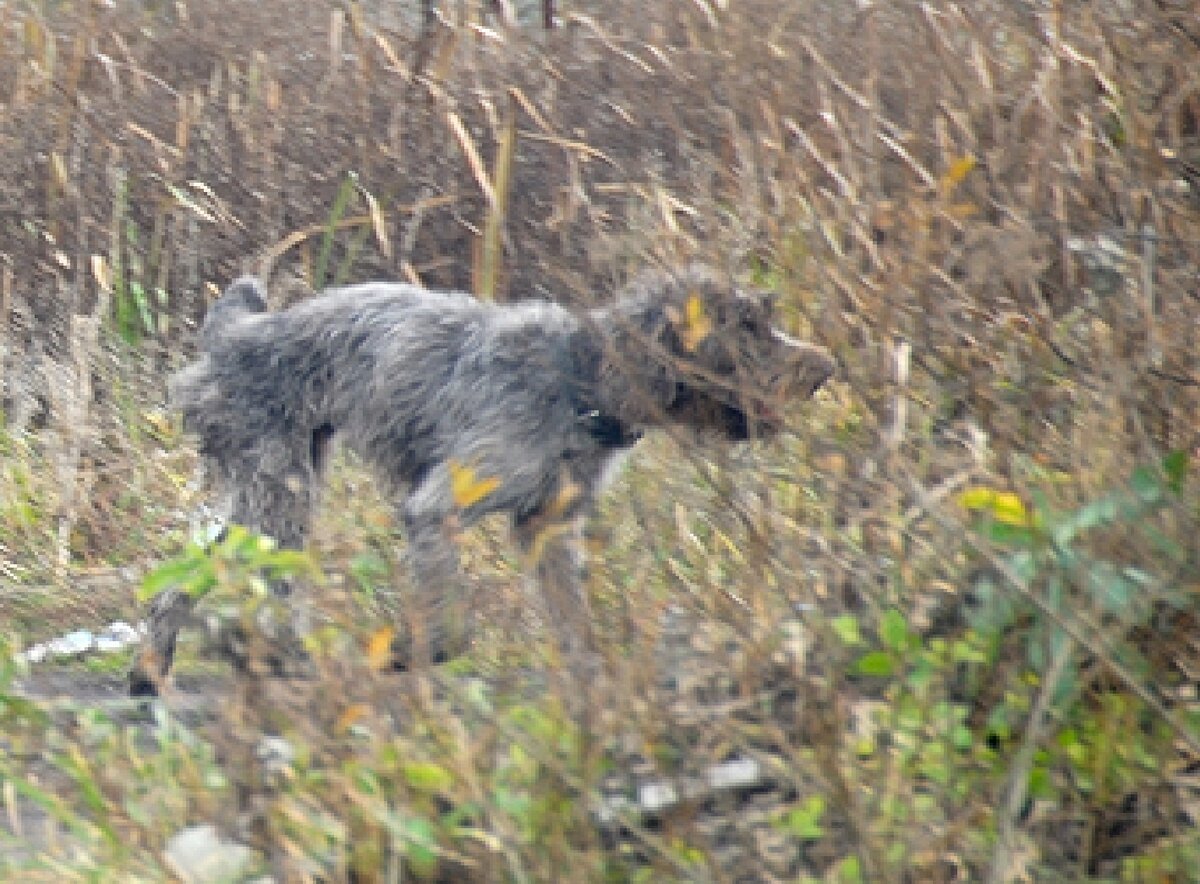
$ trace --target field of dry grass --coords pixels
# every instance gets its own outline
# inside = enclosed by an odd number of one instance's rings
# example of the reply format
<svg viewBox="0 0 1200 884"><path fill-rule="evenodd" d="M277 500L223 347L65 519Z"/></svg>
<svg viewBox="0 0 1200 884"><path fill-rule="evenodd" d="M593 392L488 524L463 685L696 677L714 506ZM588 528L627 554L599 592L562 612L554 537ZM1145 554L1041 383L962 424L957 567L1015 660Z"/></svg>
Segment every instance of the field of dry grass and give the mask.
<svg viewBox="0 0 1200 884"><path fill-rule="evenodd" d="M824 0L560 0L554 29L506 24L489 2L450 3L429 27L403 2L32 2L2 4L0 75L0 881L205 879L179 838L218 825L204 852L236 864L233 879L341 881L1191 881L1200 865L1200 561L1196 458L1200 456L1200 21L1191 0L843 4ZM404 588L402 536L358 464L339 461L313 553L320 599L310 678L286 681L233 674L189 637L171 717L114 700L127 655L28 668L13 653L64 629L138 616L138 586L158 567L215 575L208 617L237 620L264 602L260 569L278 563L249 538L203 554L188 548L191 515L204 496L193 480L195 453L165 403L165 376L188 358L205 305L237 273L262 273L278 306L332 283L382 277L471 290L487 297L599 304L638 268L700 259L779 293L788 331L833 349L840 373L774 443L719 451L680 436L648 439L605 500L588 578L606 670L587 691L596 711L584 728L565 714L556 660L499 525L466 538L464 566L486 586L486 630L470 657L427 675L379 672L378 641Z"/></svg>

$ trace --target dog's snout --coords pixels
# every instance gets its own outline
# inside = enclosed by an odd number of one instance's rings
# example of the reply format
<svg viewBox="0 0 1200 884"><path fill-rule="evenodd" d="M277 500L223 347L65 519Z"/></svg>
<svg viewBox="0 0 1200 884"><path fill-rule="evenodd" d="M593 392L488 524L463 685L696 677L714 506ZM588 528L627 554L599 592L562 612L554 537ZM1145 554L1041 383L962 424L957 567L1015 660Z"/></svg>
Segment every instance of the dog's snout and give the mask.
<svg viewBox="0 0 1200 884"><path fill-rule="evenodd" d="M832 354L825 348L815 344L799 342L789 344L787 359L787 373L790 381L801 395L807 397L812 395L829 380L836 370L836 362Z"/></svg>

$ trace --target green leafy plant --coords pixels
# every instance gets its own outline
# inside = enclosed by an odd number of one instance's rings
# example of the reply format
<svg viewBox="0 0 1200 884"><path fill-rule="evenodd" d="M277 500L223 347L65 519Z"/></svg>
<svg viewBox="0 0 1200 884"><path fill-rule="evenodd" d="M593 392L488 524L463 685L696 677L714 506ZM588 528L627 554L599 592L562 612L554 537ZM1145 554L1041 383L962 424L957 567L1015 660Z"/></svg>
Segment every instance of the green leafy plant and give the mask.
<svg viewBox="0 0 1200 884"><path fill-rule="evenodd" d="M1135 469L1127 486L1066 512L1052 507L1043 493L1035 492L1029 507L1014 493L985 488L968 489L958 497L961 506L980 515L976 530L1006 553L1004 564L1009 576L1037 592L1023 597L992 579L983 580L975 587L978 603L970 617L972 627L989 634L1008 628L1023 616L1032 620L1025 644L1029 663L1036 671L1043 671L1054 652L1069 637L1063 626L1083 613L1095 618L1116 618L1127 628L1144 623L1156 601L1181 607L1187 600L1177 587L1153 574L1140 563L1116 561L1094 553L1088 545L1092 535L1116 528L1141 536L1167 566L1184 564L1188 552L1153 525L1153 516L1180 499L1190 464L1186 451L1175 451L1153 467L1143 466ZM1131 646L1114 647L1120 663L1134 673L1144 672L1147 666ZM1077 670L1068 666L1054 689L1059 700L1070 696L1076 688Z"/></svg>
<svg viewBox="0 0 1200 884"><path fill-rule="evenodd" d="M1028 670L1029 704L1010 691L989 710L987 738L996 750L1012 746L1016 753L1002 752L1007 793L997 815L998 837L992 860L993 879L1009 864L1017 820L1027 799L1056 800L1067 783L1075 793L1089 796L1097 813L1159 776L1159 761L1177 736L1196 746L1200 733L1171 714L1144 681L1153 670L1143 646L1126 638L1149 625L1156 609L1186 607L1187 595L1175 581L1187 567L1188 552L1157 526L1159 514L1181 502L1189 467L1188 454L1176 450L1154 466L1137 467L1127 485L1072 510L1053 508L1043 493L1033 493L1031 507L1011 493L972 488L958 498L961 505L982 515L976 530L1004 553L994 564L1004 584L985 579L976 587L980 604L968 620L997 650L1019 622ZM1084 691L1104 669L1115 675L1115 683L1099 690ZM1101 550L1149 550L1154 558L1106 555ZM1111 532L1121 532L1125 543L1107 546L1098 541ZM1090 658L1104 668L1085 668Z"/></svg>
<svg viewBox="0 0 1200 884"><path fill-rule="evenodd" d="M139 600L145 602L169 588L177 588L196 598L204 597L220 584L251 585L265 595L269 581L292 576L318 577L319 573L310 555L304 551L278 549L270 538L255 534L240 526L230 526L220 541L208 546L193 541L180 556L157 567L144 578L138 593Z"/></svg>

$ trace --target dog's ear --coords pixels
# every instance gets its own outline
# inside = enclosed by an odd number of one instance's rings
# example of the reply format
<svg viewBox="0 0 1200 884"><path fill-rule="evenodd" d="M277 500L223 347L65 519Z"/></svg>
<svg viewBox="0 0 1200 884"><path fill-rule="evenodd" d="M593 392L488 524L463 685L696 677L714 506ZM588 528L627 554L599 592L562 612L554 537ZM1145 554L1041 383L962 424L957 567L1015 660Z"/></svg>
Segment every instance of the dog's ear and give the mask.
<svg viewBox="0 0 1200 884"><path fill-rule="evenodd" d="M677 360L685 356L690 347L685 340L685 330L679 323L686 323L686 307L682 314L674 305L664 303L649 304L643 316L642 333L650 351L644 355L650 358L644 363L652 368L647 379L647 390L663 408L670 408L674 401L679 380L676 366Z"/></svg>

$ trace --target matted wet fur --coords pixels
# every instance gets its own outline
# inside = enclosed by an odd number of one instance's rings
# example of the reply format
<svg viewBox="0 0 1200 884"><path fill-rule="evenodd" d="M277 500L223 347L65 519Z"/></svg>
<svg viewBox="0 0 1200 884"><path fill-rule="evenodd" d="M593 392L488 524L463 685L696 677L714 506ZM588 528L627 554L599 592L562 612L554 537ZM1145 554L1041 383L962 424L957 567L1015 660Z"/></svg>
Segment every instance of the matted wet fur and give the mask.
<svg viewBox="0 0 1200 884"><path fill-rule="evenodd" d="M590 647L590 624L577 544L580 520L592 507L609 463L651 428L676 424L736 443L777 433L789 401L810 396L834 371L834 361L825 349L790 338L772 325L772 297L739 290L710 269L692 267L676 272L648 271L628 285L609 308L577 312L543 300L503 305L404 284L372 283L335 289L281 312L267 313L264 291L255 278L237 279L210 311L200 334L201 356L172 379L171 393L220 487L225 518L271 536L285 549L304 546L331 444L337 439L372 465L395 505L406 535L414 591L396 649L398 665L445 660L468 645L470 596L462 584L452 532L494 511L510 515L517 544L532 557L550 623L565 654L575 656ZM192 605L181 593L166 592L151 605L149 638L130 675L133 693L154 693L170 668L177 633ZM476 493L454 496L454 473L476 479Z"/></svg>

